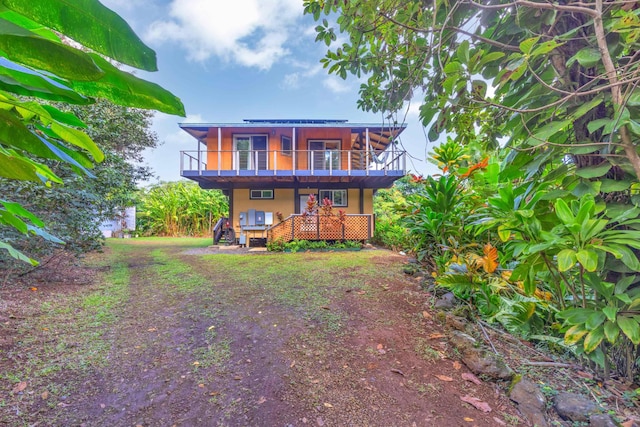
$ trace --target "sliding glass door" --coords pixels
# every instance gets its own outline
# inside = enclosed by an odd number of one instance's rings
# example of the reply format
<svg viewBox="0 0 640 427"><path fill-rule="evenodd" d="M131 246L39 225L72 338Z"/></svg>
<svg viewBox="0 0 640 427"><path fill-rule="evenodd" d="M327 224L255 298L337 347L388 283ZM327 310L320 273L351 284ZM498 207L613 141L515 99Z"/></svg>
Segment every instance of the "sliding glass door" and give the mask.
<svg viewBox="0 0 640 427"><path fill-rule="evenodd" d="M332 141L310 140L309 143L309 163L313 170L329 170L331 169L336 170L340 169L340 153L339 149L340 145L340 141Z"/></svg>
<svg viewBox="0 0 640 427"><path fill-rule="evenodd" d="M268 160L267 143L268 139L267 135L238 135L234 137L234 169L243 170L253 170L257 168L259 170L267 170L268 166Z"/></svg>

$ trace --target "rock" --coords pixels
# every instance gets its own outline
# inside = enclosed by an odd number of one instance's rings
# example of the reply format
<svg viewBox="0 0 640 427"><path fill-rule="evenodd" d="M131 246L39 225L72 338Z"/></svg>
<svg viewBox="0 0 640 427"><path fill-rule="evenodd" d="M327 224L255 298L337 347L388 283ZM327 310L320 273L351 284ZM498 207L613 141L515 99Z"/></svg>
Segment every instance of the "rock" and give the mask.
<svg viewBox="0 0 640 427"><path fill-rule="evenodd" d="M596 405L591 400L580 394L574 393L562 392L554 397L554 408L561 418L566 420L588 422L591 414L595 413L598 409Z"/></svg>
<svg viewBox="0 0 640 427"><path fill-rule="evenodd" d="M403 268L404 273L408 275L412 275L416 274L419 270L419 266L418 268L417 264L405 264Z"/></svg>
<svg viewBox="0 0 640 427"><path fill-rule="evenodd" d="M450 309L456 306L456 300L454 294L450 292L447 292L447 293L443 295L437 300L435 304L435 308L442 309Z"/></svg>
<svg viewBox="0 0 640 427"><path fill-rule="evenodd" d="M547 427L548 425L544 415L546 408L546 398L539 389L532 381L521 377L513 382L509 395L510 399L518 404L518 409L523 416L528 420L530 424L539 427Z"/></svg>
<svg viewBox="0 0 640 427"><path fill-rule="evenodd" d="M449 339L452 345L462 354L475 348L477 344L476 340L472 337L464 333L460 332L454 332L450 335Z"/></svg>
<svg viewBox="0 0 640 427"><path fill-rule="evenodd" d="M475 374L488 376L492 378L501 379L509 379L513 377L513 371L496 355L476 346L476 340L468 335L454 330L450 337L450 342L461 354L463 363Z"/></svg>
<svg viewBox="0 0 640 427"><path fill-rule="evenodd" d="M466 320L464 318L447 313L446 316L445 321L445 325L459 331L465 331L467 324Z"/></svg>
<svg viewBox="0 0 640 427"><path fill-rule="evenodd" d="M617 427L617 425L611 417L610 415L606 414L592 414L589 419L590 427Z"/></svg>
<svg viewBox="0 0 640 427"><path fill-rule="evenodd" d="M406 256L406 253L404 251L401 251L397 253L402 256Z"/></svg>
<svg viewBox="0 0 640 427"><path fill-rule="evenodd" d="M478 375L482 374L497 379L509 379L513 377L514 373L498 356L481 349L475 349L473 351L463 354L463 363L474 373Z"/></svg>
<svg viewBox="0 0 640 427"><path fill-rule="evenodd" d="M418 262L416 258L408 258L407 261L408 263L413 264L418 264Z"/></svg>

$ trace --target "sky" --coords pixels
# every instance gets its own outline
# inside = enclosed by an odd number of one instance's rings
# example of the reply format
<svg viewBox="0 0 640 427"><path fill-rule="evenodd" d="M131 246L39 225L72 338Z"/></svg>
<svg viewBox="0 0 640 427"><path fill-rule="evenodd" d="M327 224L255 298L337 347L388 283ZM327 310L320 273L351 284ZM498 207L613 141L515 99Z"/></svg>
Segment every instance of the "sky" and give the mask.
<svg viewBox="0 0 640 427"><path fill-rule="evenodd" d="M178 123L236 123L246 119L345 119L354 123L383 123L383 115L364 112L357 108L359 81L354 75L344 80L327 72L320 63L327 51L325 43L316 43L313 17L304 15L302 0L100 0L108 7L124 18L144 42L156 51L159 71L152 73L136 70L137 76L159 84L179 97L185 105L186 118L156 113L152 127L163 145L146 153L145 157L157 176L156 180L169 181L179 180L179 151L197 149L197 141L179 128ZM435 172L435 167L425 162L426 152L432 150L434 143L429 143L424 129L418 119L418 102L407 106L406 118L407 128L400 137L400 142L409 155L406 168L412 173L426 174Z"/></svg>

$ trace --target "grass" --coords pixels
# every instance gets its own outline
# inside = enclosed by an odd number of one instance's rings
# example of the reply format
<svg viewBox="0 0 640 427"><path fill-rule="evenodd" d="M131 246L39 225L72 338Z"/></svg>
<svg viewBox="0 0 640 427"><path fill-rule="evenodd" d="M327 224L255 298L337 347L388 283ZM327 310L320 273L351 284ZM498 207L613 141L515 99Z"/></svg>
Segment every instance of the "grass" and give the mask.
<svg viewBox="0 0 640 427"><path fill-rule="evenodd" d="M90 258L94 268L110 268L98 278L100 283L49 299L19 324L19 336L24 337L7 356L16 368L8 372L0 372L0 377L10 388L22 381L28 381L28 393L19 396L7 395L0 402L0 407L12 407L12 411L2 410L0 421L12 425L56 422L53 417L45 421L29 418L28 410L46 390L49 396L46 405L56 405L63 397L75 394L89 374L107 367L116 338L119 320L124 318L127 301L137 295L155 307L171 306L176 308L177 320L189 319L188 325L200 325L189 330L189 339L176 345L198 365L192 365L193 372L207 380L213 372L222 372L226 363L233 357L233 342L225 334L225 326L232 320L225 318L228 305L219 305L220 300L232 304L256 304L255 315L249 312L251 322L260 318L258 306L278 306L295 315L314 329L310 334L315 347L322 351L327 344L325 333L338 335L344 332L349 314L341 303L348 291L362 291L357 298L385 298L381 285L384 280L403 276L400 270L379 269L372 258L379 255L373 252L270 254L249 255L229 254L199 256L179 254L185 249L205 247L211 244L210 238L182 239L135 238L109 240L105 254ZM1 418L10 412L10 419ZM16 410L22 413L15 417Z"/></svg>
<svg viewBox="0 0 640 427"><path fill-rule="evenodd" d="M119 239L108 239L108 245L110 247L147 245L160 246L166 246L188 248L200 248L209 246L213 244L212 237L200 237L196 238L190 237L139 237L141 238Z"/></svg>
<svg viewBox="0 0 640 427"><path fill-rule="evenodd" d="M370 295L374 289L372 283L392 276L397 273L378 269L371 259L375 254L363 251L361 252L349 252L347 256L342 254L320 253L290 254L286 253L264 254L253 256L226 254L204 256L202 266L208 266L222 277L226 277L226 283L247 289L251 289L269 297L275 303L294 310L308 321L319 323L327 332L338 333L343 329L347 315L331 304L333 300L341 298L347 290L364 290Z"/></svg>
<svg viewBox="0 0 640 427"><path fill-rule="evenodd" d="M93 266L99 267L111 264L111 271L103 277L100 285L52 298L40 305L40 310L20 323L18 327L18 335L23 337L6 357L14 361L12 372L0 372L0 379L13 384L23 381L28 383L28 389L32 394L26 393L22 395L20 403L26 405L33 403L34 399L47 391L49 404L74 391L78 385L68 381L64 387L57 386L54 381L57 374L80 376L91 368L106 366L110 345L110 341L107 335L111 327L117 320L124 302L128 299L130 278L128 268L121 260L128 256L129 248L123 246L116 247L110 258L104 257Z"/></svg>
<svg viewBox="0 0 640 427"><path fill-rule="evenodd" d="M417 354L424 360L428 362L433 362L438 360L442 357L441 353L431 347L426 339L422 338L418 338L415 345L414 349Z"/></svg>

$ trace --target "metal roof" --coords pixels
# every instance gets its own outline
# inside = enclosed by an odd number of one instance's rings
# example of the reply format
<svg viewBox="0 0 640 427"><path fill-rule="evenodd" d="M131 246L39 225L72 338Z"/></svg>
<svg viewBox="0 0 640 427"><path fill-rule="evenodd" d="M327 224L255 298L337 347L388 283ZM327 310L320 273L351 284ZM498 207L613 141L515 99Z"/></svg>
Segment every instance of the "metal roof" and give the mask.
<svg viewBox="0 0 640 427"><path fill-rule="evenodd" d="M191 135L196 139L200 140L206 137L209 130L213 128L274 128L288 126L286 127L305 128L347 128L353 131L363 131L368 128L370 132L384 134L393 133L396 137L408 126L404 123L392 126L379 123L350 123L346 120L337 120L319 119L315 120L299 119L268 119L260 120L249 119L239 123L179 123L180 128Z"/></svg>
<svg viewBox="0 0 640 427"><path fill-rule="evenodd" d="M348 120L342 119L243 119L244 122L253 123L267 123L290 124L313 124L336 123L343 123L348 122Z"/></svg>

